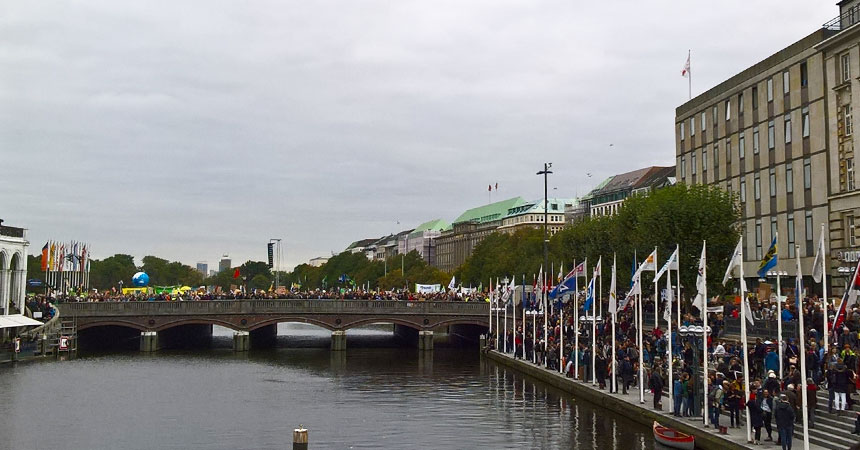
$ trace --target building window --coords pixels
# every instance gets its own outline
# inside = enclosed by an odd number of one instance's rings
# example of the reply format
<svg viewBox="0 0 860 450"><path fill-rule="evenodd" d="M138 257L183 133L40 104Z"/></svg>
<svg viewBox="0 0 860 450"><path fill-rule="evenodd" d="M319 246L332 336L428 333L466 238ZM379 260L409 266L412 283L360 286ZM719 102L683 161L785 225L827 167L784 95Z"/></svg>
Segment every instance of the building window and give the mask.
<svg viewBox="0 0 860 450"><path fill-rule="evenodd" d="M802 110L802 138L808 138L810 131L810 126L809 111L808 107L804 107Z"/></svg>
<svg viewBox="0 0 860 450"><path fill-rule="evenodd" d="M813 218L812 211L805 211L805 240L809 242L813 240Z"/></svg>
<svg viewBox="0 0 860 450"><path fill-rule="evenodd" d="M768 122L768 146L769 150L773 150L775 146L774 122L774 120L773 122L772 120Z"/></svg>
<svg viewBox="0 0 860 450"><path fill-rule="evenodd" d="M759 132L757 128L756 127L753 131L753 150L754 154L759 154L760 150L760 145Z"/></svg>
<svg viewBox="0 0 860 450"><path fill-rule="evenodd" d="M731 118L731 102L728 98L725 102L725 118L728 122Z"/></svg>
<svg viewBox="0 0 860 450"><path fill-rule="evenodd" d="M855 190L855 176L853 168L853 158L849 158L845 160L846 168L846 186L848 191L852 191Z"/></svg>
<svg viewBox="0 0 860 450"><path fill-rule="evenodd" d="M716 134L718 119L718 108L716 104L712 107L712 111L713 127L714 131Z"/></svg>
<svg viewBox="0 0 860 450"><path fill-rule="evenodd" d="M708 166L707 165L707 149L703 148L702 153L702 170L703 174L708 171L707 170Z"/></svg>
<svg viewBox="0 0 860 450"><path fill-rule="evenodd" d="M755 172L754 177L754 200L760 200L761 195L760 190L760 174Z"/></svg>
<svg viewBox="0 0 860 450"><path fill-rule="evenodd" d="M740 179L740 199L742 203L746 203L746 189L745 176L742 175Z"/></svg>
<svg viewBox="0 0 860 450"><path fill-rule="evenodd" d="M762 225L761 220L755 220L755 243L756 247L755 252L755 258L758 260L762 259Z"/></svg>
<svg viewBox="0 0 860 450"><path fill-rule="evenodd" d="M808 63L804 62L800 64L800 68L801 86L802 88L808 86L808 71L807 64Z"/></svg>
<svg viewBox="0 0 860 450"><path fill-rule="evenodd" d="M847 240L849 244L852 248L856 246L855 223L855 219L854 215L846 215L846 229L848 234L847 236Z"/></svg>
<svg viewBox="0 0 860 450"><path fill-rule="evenodd" d="M784 95L788 95L790 91L790 76L789 71L784 71L783 74L783 89Z"/></svg>
<svg viewBox="0 0 860 450"><path fill-rule="evenodd" d="M804 159L803 163L804 189L811 189L811 161L808 157Z"/></svg>
<svg viewBox="0 0 860 450"><path fill-rule="evenodd" d="M788 227L788 252L789 258L795 258L795 251L794 247L795 243L794 214L788 214L787 223Z"/></svg>
<svg viewBox="0 0 860 450"><path fill-rule="evenodd" d="M850 54L846 53L840 56L841 66L842 82L846 82L850 81Z"/></svg>
<svg viewBox="0 0 860 450"><path fill-rule="evenodd" d="M784 118L784 140L786 144L791 143L791 119L790 115L785 115Z"/></svg>
<svg viewBox="0 0 860 450"><path fill-rule="evenodd" d="M718 146L716 143L713 148L713 152L714 168L718 170L719 162L719 151Z"/></svg>
<svg viewBox="0 0 860 450"><path fill-rule="evenodd" d="M743 114L744 110L744 95L742 91L738 96L738 106L739 114Z"/></svg>
<svg viewBox="0 0 860 450"><path fill-rule="evenodd" d="M730 139L727 138L725 142L726 150L726 158L727 164L731 164L731 143Z"/></svg>
<svg viewBox="0 0 860 450"><path fill-rule="evenodd" d="M752 89L752 104L753 110L759 109L758 108L758 90L756 85Z"/></svg>
<svg viewBox="0 0 860 450"><path fill-rule="evenodd" d="M843 108L844 132L844 136L850 136L853 132L853 127L852 114L853 110L851 105L845 105Z"/></svg>
<svg viewBox="0 0 860 450"><path fill-rule="evenodd" d="M776 174L775 169L776 168L773 167L769 168L769 184L770 196L775 198L776 194Z"/></svg>
<svg viewBox="0 0 860 450"><path fill-rule="evenodd" d="M681 155L680 164L680 175L682 179L686 179L686 172L685 157Z"/></svg>
<svg viewBox="0 0 860 450"><path fill-rule="evenodd" d="M792 163L788 162L785 167L786 179L786 193L793 193L793 172Z"/></svg>
<svg viewBox="0 0 860 450"><path fill-rule="evenodd" d="M767 83L767 99L768 103L773 101L773 80L772 78L768 78Z"/></svg>
<svg viewBox="0 0 860 450"><path fill-rule="evenodd" d="M683 141L685 138L685 122L681 122L680 125L680 139Z"/></svg>
<svg viewBox="0 0 860 450"><path fill-rule="evenodd" d="M690 135L691 137L695 135L696 128L696 124L695 120L696 120L695 116L692 116L690 119Z"/></svg>
<svg viewBox="0 0 860 450"><path fill-rule="evenodd" d="M704 112L702 112L700 122L701 120L701 130L702 132L706 131L706 113Z"/></svg>
<svg viewBox="0 0 860 450"><path fill-rule="evenodd" d="M770 234L771 239L775 238L777 235L777 218L775 217L771 217L771 236Z"/></svg>
<svg viewBox="0 0 860 450"><path fill-rule="evenodd" d="M739 134L739 144L738 148L739 152L739 159L744 159L745 157L745 139L743 134Z"/></svg>
<svg viewBox="0 0 860 450"><path fill-rule="evenodd" d="M696 155L695 151L691 153L691 173L694 177L695 176L697 172Z"/></svg>

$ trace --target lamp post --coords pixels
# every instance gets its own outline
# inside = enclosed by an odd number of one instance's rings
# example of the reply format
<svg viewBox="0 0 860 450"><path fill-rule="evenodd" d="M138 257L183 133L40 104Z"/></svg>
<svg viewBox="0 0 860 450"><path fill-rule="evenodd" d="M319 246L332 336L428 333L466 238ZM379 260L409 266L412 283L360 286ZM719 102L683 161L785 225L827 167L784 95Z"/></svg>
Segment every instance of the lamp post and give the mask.
<svg viewBox="0 0 860 450"><path fill-rule="evenodd" d="M782 312L781 278L789 274L785 271L774 270L776 271L768 271L767 276L772 277L776 277L777 283L777 302L778 308L776 320L777 320L778 347L779 367L779 374L780 380L783 376L783 347L782 322L781 318Z"/></svg>
<svg viewBox="0 0 860 450"><path fill-rule="evenodd" d="M502 347L505 353L509 352L508 351L507 346L507 325L508 321L507 314L507 300L503 302L504 311L503 342ZM507 293L508 295L508 300L510 297L507 290L508 284L510 280L506 276L502 279L502 283L505 285L505 289L502 294L503 298Z"/></svg>
<svg viewBox="0 0 860 450"><path fill-rule="evenodd" d="M276 243L275 260L275 291L277 292L279 285L279 274L278 272L280 264L281 244L281 238L273 238L269 240L270 243L274 242Z"/></svg>
<svg viewBox="0 0 860 450"><path fill-rule="evenodd" d="M544 181L544 197L543 232L544 236L543 243L544 263L543 265L545 273L549 269L548 256L548 232L547 227L548 223L548 175L554 173L549 170L552 166L552 162L544 164L544 169L536 173L536 175L543 175ZM545 283L542 279L541 286L544 316L544 332L543 336L544 346L544 356L546 356L547 350L547 338L548 320L546 312L547 310L545 290ZM542 277L546 280L546 274Z"/></svg>

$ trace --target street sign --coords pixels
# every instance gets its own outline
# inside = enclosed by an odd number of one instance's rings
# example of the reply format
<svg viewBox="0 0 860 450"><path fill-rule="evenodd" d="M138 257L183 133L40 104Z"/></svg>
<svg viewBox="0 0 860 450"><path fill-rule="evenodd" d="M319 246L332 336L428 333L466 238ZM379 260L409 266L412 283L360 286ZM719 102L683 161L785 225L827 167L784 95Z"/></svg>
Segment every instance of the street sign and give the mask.
<svg viewBox="0 0 860 450"><path fill-rule="evenodd" d="M61 336L59 340L59 350L63 351L67 351L69 346L69 338L66 336Z"/></svg>

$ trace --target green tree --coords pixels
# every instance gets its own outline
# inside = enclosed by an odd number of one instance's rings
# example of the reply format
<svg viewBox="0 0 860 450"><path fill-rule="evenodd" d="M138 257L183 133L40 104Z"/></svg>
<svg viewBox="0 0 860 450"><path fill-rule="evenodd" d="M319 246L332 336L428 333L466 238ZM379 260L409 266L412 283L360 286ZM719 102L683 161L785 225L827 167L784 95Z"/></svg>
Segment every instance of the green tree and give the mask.
<svg viewBox="0 0 860 450"><path fill-rule="evenodd" d="M113 287L118 287L118 283L122 281L126 287L131 286L131 278L138 270L134 263L134 259L131 255L121 254L117 254L102 260L92 260L90 268L90 287L102 290L107 290Z"/></svg>

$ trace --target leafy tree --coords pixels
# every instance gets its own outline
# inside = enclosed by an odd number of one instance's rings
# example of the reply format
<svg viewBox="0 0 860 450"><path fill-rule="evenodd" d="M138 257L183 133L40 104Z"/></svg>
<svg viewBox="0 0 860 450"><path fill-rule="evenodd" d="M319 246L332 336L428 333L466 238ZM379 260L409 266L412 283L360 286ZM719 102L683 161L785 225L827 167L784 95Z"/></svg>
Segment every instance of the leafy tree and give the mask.
<svg viewBox="0 0 860 450"><path fill-rule="evenodd" d="M92 260L90 268L90 287L102 290L106 290L117 286L121 280L127 286L131 285L131 278L138 270L134 263L134 257L124 254L117 254L102 260Z"/></svg>

